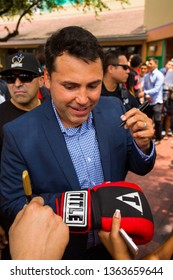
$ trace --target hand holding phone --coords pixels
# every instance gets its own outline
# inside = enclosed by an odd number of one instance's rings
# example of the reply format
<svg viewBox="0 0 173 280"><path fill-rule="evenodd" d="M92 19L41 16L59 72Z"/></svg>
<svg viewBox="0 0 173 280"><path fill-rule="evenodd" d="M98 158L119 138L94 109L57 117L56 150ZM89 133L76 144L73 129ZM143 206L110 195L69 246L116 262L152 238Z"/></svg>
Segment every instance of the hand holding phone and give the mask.
<svg viewBox="0 0 173 280"><path fill-rule="evenodd" d="M120 233L127 245L130 251L133 255L137 255L139 250L139 249L136 244L135 244L130 236L129 236L121 227L119 231Z"/></svg>

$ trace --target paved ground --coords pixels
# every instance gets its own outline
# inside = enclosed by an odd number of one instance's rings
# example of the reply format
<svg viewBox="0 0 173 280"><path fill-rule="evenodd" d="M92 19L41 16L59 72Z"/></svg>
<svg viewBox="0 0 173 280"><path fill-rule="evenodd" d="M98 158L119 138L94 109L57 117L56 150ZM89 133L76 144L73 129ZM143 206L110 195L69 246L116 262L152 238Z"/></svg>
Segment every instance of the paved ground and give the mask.
<svg viewBox="0 0 173 280"><path fill-rule="evenodd" d="M156 146L157 156L156 162L154 168L150 173L143 177L130 173L129 173L125 181L133 182L139 185L143 190L146 196L151 207L154 219L155 229L154 237L152 241L144 246L144 245L140 246L140 252L138 258L151 251L157 247L169 234L173 229L173 170L169 166L170 161L173 160L173 137L169 137L169 140L162 140L160 144Z"/></svg>

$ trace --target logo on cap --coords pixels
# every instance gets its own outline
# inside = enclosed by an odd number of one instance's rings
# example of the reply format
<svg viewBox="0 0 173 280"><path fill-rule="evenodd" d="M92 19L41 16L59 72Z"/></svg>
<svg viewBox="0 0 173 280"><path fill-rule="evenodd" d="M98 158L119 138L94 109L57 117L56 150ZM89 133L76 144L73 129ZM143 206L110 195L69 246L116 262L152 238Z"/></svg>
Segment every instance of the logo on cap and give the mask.
<svg viewBox="0 0 173 280"><path fill-rule="evenodd" d="M22 67L23 65L22 60L23 62L24 56L21 54L17 55L15 55L12 59L12 61L11 68L18 67Z"/></svg>

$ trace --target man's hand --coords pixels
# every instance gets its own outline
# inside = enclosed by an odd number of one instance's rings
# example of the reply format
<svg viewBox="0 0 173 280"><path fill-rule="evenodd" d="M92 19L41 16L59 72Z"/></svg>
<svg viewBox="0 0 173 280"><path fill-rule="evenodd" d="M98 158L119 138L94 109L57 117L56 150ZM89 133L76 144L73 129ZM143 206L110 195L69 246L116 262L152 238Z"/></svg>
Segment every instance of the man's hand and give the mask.
<svg viewBox="0 0 173 280"><path fill-rule="evenodd" d="M69 240L69 230L67 225L63 222L61 217L55 214L52 209L48 206L43 206L45 201L40 197L36 197L26 206L18 213L10 229L9 233L9 237L10 251L12 259L17 260L21 259L22 260L30 259L35 260L54 260L61 259Z"/></svg>
<svg viewBox="0 0 173 280"><path fill-rule="evenodd" d="M134 139L137 145L141 150L143 153L148 154L150 153L151 140L153 139L154 133L154 127L152 119L148 118L148 116L144 113L140 111L140 110L136 108L132 108L132 109L128 111L123 115L121 116L121 120L126 121L125 128L129 128L132 136Z"/></svg>
<svg viewBox="0 0 173 280"><path fill-rule="evenodd" d="M141 97L148 101L150 104L153 100L152 97L148 94L146 94L142 91L141 91L138 96L140 98Z"/></svg>

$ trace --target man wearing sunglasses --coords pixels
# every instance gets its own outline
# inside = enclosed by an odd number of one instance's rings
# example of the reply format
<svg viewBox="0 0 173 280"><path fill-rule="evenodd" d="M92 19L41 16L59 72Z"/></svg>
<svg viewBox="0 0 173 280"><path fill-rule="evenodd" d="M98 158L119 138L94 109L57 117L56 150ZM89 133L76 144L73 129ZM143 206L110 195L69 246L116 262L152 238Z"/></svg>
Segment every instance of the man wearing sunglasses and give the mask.
<svg viewBox="0 0 173 280"><path fill-rule="evenodd" d="M0 106L0 157L1 155L2 146L3 142L3 132L2 128L4 124L13 120L36 107L42 103L38 97L39 88L43 85L43 78L40 64L39 62L32 53L18 53L11 55L7 58L7 62L6 69L0 73L2 79L6 81L11 98L7 101L3 102ZM6 217L0 217L3 224L4 228L8 227L7 225L8 221L7 221ZM8 248L6 248L4 252L3 250L2 257L5 253L5 258L7 258L8 252ZM4 242L4 247L6 244Z"/></svg>
<svg viewBox="0 0 173 280"><path fill-rule="evenodd" d="M43 79L42 75L41 66L39 62L32 53L18 53L11 55L7 58L7 62L6 69L0 73L2 79L6 81L11 98L7 101L0 104L0 153L1 153L3 137L2 132L2 126L6 123L18 117L40 105L40 100L38 97L39 88L43 85Z"/></svg>
<svg viewBox="0 0 173 280"><path fill-rule="evenodd" d="M114 96L120 98L123 103L127 111L134 107L138 108L139 104L136 99L132 96L128 90L128 89L123 86L126 82L128 78L130 71L129 65L126 57L122 52L109 49L105 54L104 76L102 86L101 96Z"/></svg>

